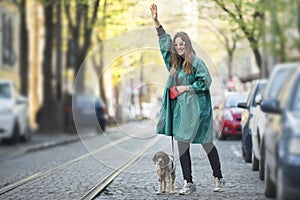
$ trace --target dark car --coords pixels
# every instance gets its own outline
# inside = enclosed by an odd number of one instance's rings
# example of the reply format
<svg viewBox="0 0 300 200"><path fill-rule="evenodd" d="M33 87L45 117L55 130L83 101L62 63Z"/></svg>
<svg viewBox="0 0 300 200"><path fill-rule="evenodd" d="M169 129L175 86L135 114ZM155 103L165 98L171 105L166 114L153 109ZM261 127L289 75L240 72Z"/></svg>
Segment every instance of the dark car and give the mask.
<svg viewBox="0 0 300 200"><path fill-rule="evenodd" d="M107 114L106 107L103 101L98 97L93 94L77 94L68 97L65 107L65 123L66 131L75 128L75 123L77 128L95 128L98 130L99 125L102 133L106 130L106 125L108 117Z"/></svg>
<svg viewBox="0 0 300 200"><path fill-rule="evenodd" d="M224 98L218 106L214 107L214 126L215 138L225 139L230 136L230 137L234 136L240 138L241 136L241 117L242 109L237 107L237 103L246 101L248 95L244 93L243 93L230 92L226 94Z"/></svg>
<svg viewBox="0 0 300 200"><path fill-rule="evenodd" d="M267 82L266 78L255 82L252 87L249 94L248 98L246 102L239 103L238 106L239 107L244 109L242 113L242 122L241 120L242 128L242 140L241 144L242 150L242 154L244 161L249 163L253 160L252 157L252 131L251 126L253 119L254 114L255 116L256 104L255 100L258 95L261 95ZM253 162L252 169L254 170L258 170L258 163Z"/></svg>
<svg viewBox="0 0 300 200"><path fill-rule="evenodd" d="M278 97L265 99L261 103L261 107L262 111L268 113L266 120L266 126L264 135L265 147L265 155L264 159L265 165L265 197L273 197L277 196L277 199L299 199L300 195L300 115L300 63L296 72L292 74L281 89L277 96Z"/></svg>

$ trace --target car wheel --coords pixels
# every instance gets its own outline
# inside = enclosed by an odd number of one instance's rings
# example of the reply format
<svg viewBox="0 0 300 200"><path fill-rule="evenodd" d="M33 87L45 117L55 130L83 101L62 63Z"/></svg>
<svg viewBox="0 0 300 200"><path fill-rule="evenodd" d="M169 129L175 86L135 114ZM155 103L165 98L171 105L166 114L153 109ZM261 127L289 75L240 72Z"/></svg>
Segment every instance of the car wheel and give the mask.
<svg viewBox="0 0 300 200"><path fill-rule="evenodd" d="M282 200L288 199L285 196L285 190L283 180L283 172L281 168L279 166L277 173L277 193L276 195L277 199Z"/></svg>
<svg viewBox="0 0 300 200"><path fill-rule="evenodd" d="M264 142L262 142L260 151L260 155L259 168L259 176L260 180L264 181L262 180L264 180L265 164L265 147Z"/></svg>
<svg viewBox="0 0 300 200"><path fill-rule="evenodd" d="M27 120L27 126L24 134L21 138L21 141L26 142L30 141L31 139L31 131L29 123L29 120Z"/></svg>
<svg viewBox="0 0 300 200"><path fill-rule="evenodd" d="M256 158L254 153L252 151L252 170L254 171L258 171L259 169L259 160Z"/></svg>
<svg viewBox="0 0 300 200"><path fill-rule="evenodd" d="M252 157L251 152L247 152L245 149L244 142L243 143L244 139L243 138L241 143L242 145L242 155L245 162L250 163L251 163L251 155Z"/></svg>
<svg viewBox="0 0 300 200"><path fill-rule="evenodd" d="M265 162L265 196L268 198L275 198L276 196L276 187L275 185L270 178L270 173L269 168L267 164L267 162Z"/></svg>
<svg viewBox="0 0 300 200"><path fill-rule="evenodd" d="M8 141L10 143L14 144L18 142L20 138L19 130L19 126L17 122L17 120L14 125L12 136Z"/></svg>

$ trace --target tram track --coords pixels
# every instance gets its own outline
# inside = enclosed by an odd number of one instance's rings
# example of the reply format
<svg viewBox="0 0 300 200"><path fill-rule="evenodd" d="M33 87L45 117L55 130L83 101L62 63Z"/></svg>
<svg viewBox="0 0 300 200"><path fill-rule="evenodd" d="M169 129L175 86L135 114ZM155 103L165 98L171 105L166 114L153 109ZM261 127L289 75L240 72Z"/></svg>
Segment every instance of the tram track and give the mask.
<svg viewBox="0 0 300 200"><path fill-rule="evenodd" d="M73 164L86 158L94 155L109 148L113 146L121 143L126 141L130 139L130 137L124 137L105 145L90 152L80 156L76 158L64 163L54 167L41 171L22 179L22 180L16 182L0 188L0 195L2 195L19 187L44 176L48 175L57 170L65 168Z"/></svg>
<svg viewBox="0 0 300 200"><path fill-rule="evenodd" d="M103 192L106 187L120 174L127 168L140 158L143 154L155 144L159 139L159 137L156 137L141 151L136 155L127 161L119 167L113 171L104 178L90 190L82 197L81 196L80 200L91 200L93 199Z"/></svg>

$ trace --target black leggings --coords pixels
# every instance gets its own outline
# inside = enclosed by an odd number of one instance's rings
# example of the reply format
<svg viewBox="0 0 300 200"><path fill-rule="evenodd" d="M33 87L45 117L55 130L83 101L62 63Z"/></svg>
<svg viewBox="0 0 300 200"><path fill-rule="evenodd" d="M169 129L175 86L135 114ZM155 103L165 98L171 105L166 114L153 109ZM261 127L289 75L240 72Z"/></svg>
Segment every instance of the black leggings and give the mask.
<svg viewBox="0 0 300 200"><path fill-rule="evenodd" d="M190 144L188 143L178 141L178 146L180 158L180 161L183 174L183 178L188 182L192 182L192 174L191 165L190 148ZM207 154L211 167L213 171L213 176L215 177L222 178L221 167L218 152L214 144L212 143L205 143L207 144L202 144L202 146Z"/></svg>

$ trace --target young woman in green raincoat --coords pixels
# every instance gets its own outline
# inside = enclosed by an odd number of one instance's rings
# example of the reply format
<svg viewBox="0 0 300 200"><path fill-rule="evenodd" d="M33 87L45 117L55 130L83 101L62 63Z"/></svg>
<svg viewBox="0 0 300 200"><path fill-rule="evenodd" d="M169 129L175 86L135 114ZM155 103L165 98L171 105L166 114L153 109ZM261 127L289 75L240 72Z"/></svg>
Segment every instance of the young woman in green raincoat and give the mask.
<svg viewBox="0 0 300 200"><path fill-rule="evenodd" d="M204 63L196 54L192 46L189 36L184 32L179 32L175 34L173 40L165 31L158 20L157 9L156 5L152 4L150 8L152 17L159 37L159 43L162 55L167 68L170 73L164 91L162 106L159 117L157 127L157 133L172 136L177 140L180 157L180 161L184 180L184 185L179 194L189 194L196 191L196 184L193 183L192 176L190 152L190 143L198 143L202 145L207 154L213 172L214 180L214 186L213 191L217 192L222 190L225 182L222 176L221 167L217 149L213 143L213 137L212 108L209 88L211 84L211 78L208 70ZM175 86L178 95L175 99L170 99L170 89Z"/></svg>

